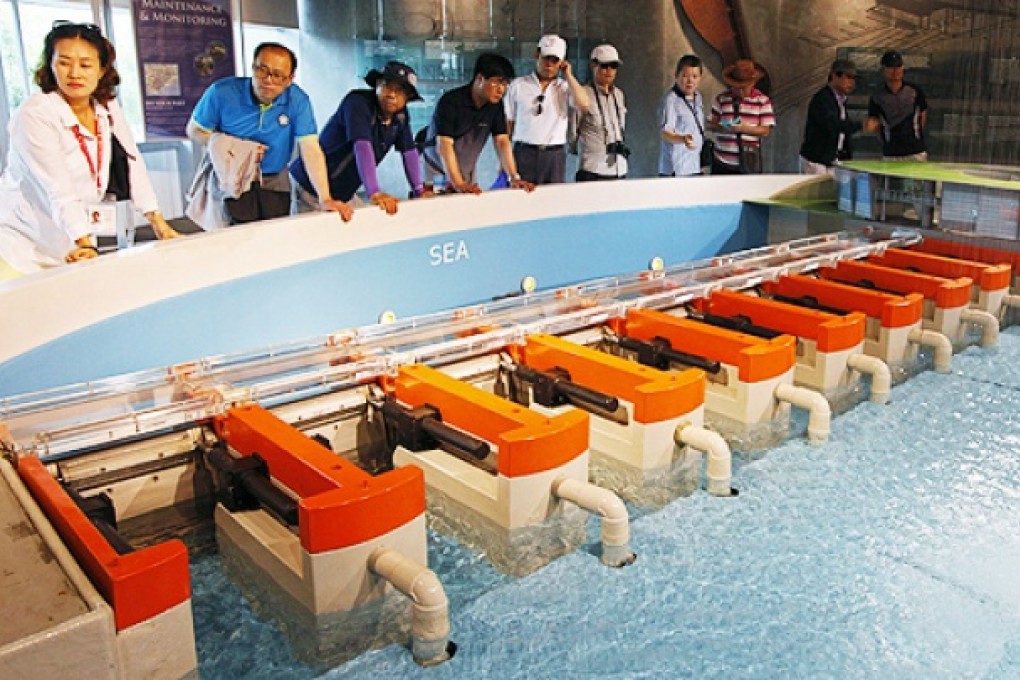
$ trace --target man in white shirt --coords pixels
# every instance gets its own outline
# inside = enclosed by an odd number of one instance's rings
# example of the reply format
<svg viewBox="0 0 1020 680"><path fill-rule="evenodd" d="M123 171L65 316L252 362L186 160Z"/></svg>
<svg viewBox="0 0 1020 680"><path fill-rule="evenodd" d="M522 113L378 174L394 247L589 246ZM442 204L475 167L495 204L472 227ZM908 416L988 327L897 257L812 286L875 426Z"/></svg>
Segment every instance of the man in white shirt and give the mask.
<svg viewBox="0 0 1020 680"><path fill-rule="evenodd" d="M573 74L570 62L566 60L567 42L557 35L545 35L539 40L536 52L536 65L533 73L513 80L504 99L508 127L514 144L514 152L519 178L535 184L561 183L565 181L567 128L571 106L583 114L589 110L588 95Z"/></svg>

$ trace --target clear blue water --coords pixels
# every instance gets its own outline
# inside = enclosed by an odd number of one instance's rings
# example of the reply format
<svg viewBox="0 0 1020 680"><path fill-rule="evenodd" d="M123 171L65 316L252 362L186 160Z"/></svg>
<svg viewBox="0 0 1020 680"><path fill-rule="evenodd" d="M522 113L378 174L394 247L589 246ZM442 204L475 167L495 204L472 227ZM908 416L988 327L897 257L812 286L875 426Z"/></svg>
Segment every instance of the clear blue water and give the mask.
<svg viewBox="0 0 1020 680"><path fill-rule="evenodd" d="M814 448L799 437L735 466L734 483L741 491L739 498L719 499L700 491L633 520L632 547L640 556L634 565L617 571L600 565L592 544L524 578L512 579L494 570L481 556L446 538L430 533L430 564L444 582L451 601L452 635L460 650L450 662L427 670L415 665L407 648L398 644L365 653L334 669L316 669L297 662L272 622L258 618L222 572L212 551L194 560L194 608L202 677L343 678L620 677L1020 678L1020 361L1020 330L1009 329L996 350L969 349L956 356L951 376L925 372L894 388L890 405L861 404L834 419L830 444Z"/></svg>

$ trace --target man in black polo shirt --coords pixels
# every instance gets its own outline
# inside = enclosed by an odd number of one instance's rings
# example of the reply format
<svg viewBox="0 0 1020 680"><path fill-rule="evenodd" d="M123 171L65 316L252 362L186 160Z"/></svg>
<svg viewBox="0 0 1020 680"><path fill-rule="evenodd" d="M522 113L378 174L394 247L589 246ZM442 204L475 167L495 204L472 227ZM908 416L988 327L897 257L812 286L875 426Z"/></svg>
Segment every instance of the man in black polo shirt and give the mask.
<svg viewBox="0 0 1020 680"><path fill-rule="evenodd" d="M902 55L896 51L888 51L881 58L882 73L886 83L872 94L869 102L868 115L864 130L871 132L879 132L883 143L882 155L884 160L905 160L924 161L928 160L924 139L924 129L926 125L928 108L925 96L919 87L904 80L904 63Z"/></svg>
<svg viewBox="0 0 1020 680"><path fill-rule="evenodd" d="M476 180L476 164L487 140L491 137L503 171L510 180L510 186L531 191L535 185L520 179L513 154L504 111L501 101L514 75L513 67L509 60L497 54L484 53L476 61L472 82L447 92L439 100L425 136L423 152L426 179L432 177L437 190L441 182L449 192L478 194L482 191Z"/></svg>

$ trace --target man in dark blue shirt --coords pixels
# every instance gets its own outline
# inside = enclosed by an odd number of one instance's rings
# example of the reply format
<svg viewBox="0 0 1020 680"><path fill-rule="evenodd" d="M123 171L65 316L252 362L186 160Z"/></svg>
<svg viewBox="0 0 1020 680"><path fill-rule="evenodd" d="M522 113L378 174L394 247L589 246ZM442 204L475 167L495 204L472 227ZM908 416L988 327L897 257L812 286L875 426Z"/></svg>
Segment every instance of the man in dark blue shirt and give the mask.
<svg viewBox="0 0 1020 680"><path fill-rule="evenodd" d="M431 177L436 186L444 185L449 192L480 194L481 190L477 182L476 165L487 140L491 137L503 171L513 187L532 190L534 185L519 178L513 154L502 99L514 75L513 65L504 57L491 53L483 53L476 60L472 82L447 92L440 98L426 132L423 147L426 177Z"/></svg>
<svg viewBox="0 0 1020 680"><path fill-rule="evenodd" d="M334 198L348 202L362 184L370 202L379 206L389 214L397 213L398 198L381 191L375 168L393 146L402 154L406 178L415 196L423 194L419 156L414 144L406 105L410 101L421 100L416 88L416 74L409 66L391 60L381 71L373 69L364 78L372 89L353 90L344 97L338 109L325 125L319 137L319 142L325 154L330 192ZM305 165L300 158L290 165L290 173L298 185L296 200L301 211L317 203Z"/></svg>

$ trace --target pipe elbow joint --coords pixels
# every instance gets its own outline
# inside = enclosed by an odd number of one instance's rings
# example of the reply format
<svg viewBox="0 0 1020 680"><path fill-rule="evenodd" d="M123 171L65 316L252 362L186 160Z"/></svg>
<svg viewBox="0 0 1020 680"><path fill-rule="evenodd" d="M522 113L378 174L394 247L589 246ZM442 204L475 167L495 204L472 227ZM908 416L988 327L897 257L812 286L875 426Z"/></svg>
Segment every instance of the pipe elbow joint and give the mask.
<svg viewBox="0 0 1020 680"><path fill-rule="evenodd" d="M816 445L824 444L828 439L831 429L831 409L828 402L822 394L812 390L787 384L781 384L776 388L775 395L777 399L788 402L795 406L806 409L809 413L808 432L809 443Z"/></svg>
<svg viewBox="0 0 1020 680"><path fill-rule="evenodd" d="M888 403L891 391L892 377L890 368L885 362L878 358L863 354L850 355L847 361L848 368L870 375L872 380L871 387L871 402L883 405Z"/></svg>
<svg viewBox="0 0 1020 680"><path fill-rule="evenodd" d="M583 508L600 516L603 551L602 562L608 566L621 567L633 562L637 557L629 550L629 515L623 501L613 492L588 482L560 476L552 484L552 492L554 496L570 501Z"/></svg>
<svg viewBox="0 0 1020 680"><path fill-rule="evenodd" d="M448 609L448 602L444 588L437 575L431 569L425 569L417 574L411 585L409 595L416 607L423 611L436 611Z"/></svg>
<svg viewBox="0 0 1020 680"><path fill-rule="evenodd" d="M997 318L987 311L975 309L964 309L960 317L963 321L975 324L981 327L982 331L980 344L983 347L995 346L998 342L999 336L999 322Z"/></svg>
<svg viewBox="0 0 1020 680"><path fill-rule="evenodd" d="M707 453L705 463L706 489L711 495L724 497L738 494L730 485L732 476L732 454L728 444L722 436L717 433L702 427L696 426L686 421L679 423L674 433L674 441Z"/></svg>
<svg viewBox="0 0 1020 680"><path fill-rule="evenodd" d="M932 348L934 352L934 366L936 371L943 374L950 373L952 368L952 359L953 349L951 341L943 334L936 331L915 329L908 336L909 340L923 346Z"/></svg>
<svg viewBox="0 0 1020 680"><path fill-rule="evenodd" d="M431 570L395 550L378 546L370 555L367 562L368 569L387 580L395 589L409 597L413 601L411 622L412 652L414 659L419 665L430 666L448 660L456 647L449 640L450 630L448 598L438 576Z"/></svg>

